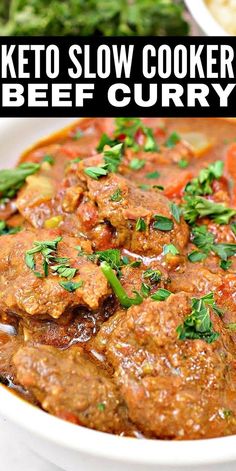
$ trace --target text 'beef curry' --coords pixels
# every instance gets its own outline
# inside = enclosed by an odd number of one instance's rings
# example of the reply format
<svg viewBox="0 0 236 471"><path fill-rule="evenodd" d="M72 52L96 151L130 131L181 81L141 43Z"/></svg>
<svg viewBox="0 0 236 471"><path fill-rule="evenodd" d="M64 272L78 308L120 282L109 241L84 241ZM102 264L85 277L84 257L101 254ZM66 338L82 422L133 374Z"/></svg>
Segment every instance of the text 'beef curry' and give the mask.
<svg viewBox="0 0 236 471"><path fill-rule="evenodd" d="M25 154L16 169L0 170L0 380L24 398L52 414L77 424L105 432L130 436L180 440L215 437L236 434L236 124L216 119L152 119L120 118L118 119L87 119L36 146Z"/></svg>

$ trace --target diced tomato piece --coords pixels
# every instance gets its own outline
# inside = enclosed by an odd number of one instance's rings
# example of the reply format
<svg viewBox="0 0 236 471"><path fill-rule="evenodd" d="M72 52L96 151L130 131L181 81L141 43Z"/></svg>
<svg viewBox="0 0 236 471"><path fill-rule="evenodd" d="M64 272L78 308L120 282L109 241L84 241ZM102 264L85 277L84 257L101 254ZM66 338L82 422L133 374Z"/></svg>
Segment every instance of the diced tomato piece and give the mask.
<svg viewBox="0 0 236 471"><path fill-rule="evenodd" d="M178 197L182 196L185 187L189 181L193 178L193 174L188 171L184 172L184 170L181 175L182 176L179 175L175 182L171 184L164 189L164 192L165 196L170 197Z"/></svg>

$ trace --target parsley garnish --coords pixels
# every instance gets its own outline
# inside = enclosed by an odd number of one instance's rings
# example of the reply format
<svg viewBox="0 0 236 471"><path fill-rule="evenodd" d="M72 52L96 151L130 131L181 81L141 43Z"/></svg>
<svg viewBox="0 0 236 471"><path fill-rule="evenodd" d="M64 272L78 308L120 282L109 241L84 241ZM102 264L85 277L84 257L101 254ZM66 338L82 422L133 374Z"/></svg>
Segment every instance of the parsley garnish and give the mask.
<svg viewBox="0 0 236 471"><path fill-rule="evenodd" d="M146 231L147 226L145 220L143 218L139 218L136 223L135 230L141 232Z"/></svg>
<svg viewBox="0 0 236 471"><path fill-rule="evenodd" d="M101 165L96 167L88 167L84 169L85 174L86 174L91 178L97 180L102 177L106 176L110 173L114 173L117 172L119 165L121 161L123 145L124 144L120 143L109 149L105 150L103 154L104 158L104 164Z"/></svg>
<svg viewBox="0 0 236 471"><path fill-rule="evenodd" d="M165 143L165 146L169 148L173 148L179 141L180 143L181 138L179 134L177 132L173 132L168 138Z"/></svg>
<svg viewBox="0 0 236 471"><path fill-rule="evenodd" d="M188 167L189 166L189 162L185 159L183 158L179 160L178 163L179 168L184 169Z"/></svg>
<svg viewBox="0 0 236 471"><path fill-rule="evenodd" d="M76 275L77 269L70 267L68 258L57 257L56 254L58 243L62 241L62 237L59 237L54 240L50 241L37 241L33 243L34 247L26 252L25 257L25 262L28 267L34 272L35 276L40 278L47 277L49 272L49 268L56 273L61 277L70 280ZM35 270L35 253L41 253L43 260L42 266L43 268L43 274Z"/></svg>
<svg viewBox="0 0 236 471"><path fill-rule="evenodd" d="M231 218L236 214L236 210L227 207L223 204L215 203L205 198L198 196L185 196L185 201L183 205L182 204L184 219L190 224L192 224L199 218L209 217L219 224L228 224Z"/></svg>
<svg viewBox="0 0 236 471"><path fill-rule="evenodd" d="M141 295L145 298L147 298L149 296L151 289L151 287L145 283L142 283L141 288Z"/></svg>
<svg viewBox="0 0 236 471"><path fill-rule="evenodd" d="M21 231L21 227L20 226L12 227L6 224L8 223L4 222L6 221L0 220L0 236L5 235L10 235L15 234Z"/></svg>
<svg viewBox="0 0 236 471"><path fill-rule="evenodd" d="M232 223L230 227L231 227L231 229L235 236L236 234L236 222L235 222L233 223Z"/></svg>
<svg viewBox="0 0 236 471"><path fill-rule="evenodd" d="M161 277L161 272L158 270L152 269L150 268L145 271L144 270L143 277L145 279L149 279L151 283L156 283L160 281Z"/></svg>
<svg viewBox="0 0 236 471"><path fill-rule="evenodd" d="M180 220L182 212L180 207L176 204L172 202L170 204L171 213L174 218L178 224L179 222L180 224Z"/></svg>
<svg viewBox="0 0 236 471"><path fill-rule="evenodd" d="M177 248L172 244L166 244L165 246L164 244L163 250L163 254L166 255L170 253L170 254L175 255L179 254L179 252Z"/></svg>
<svg viewBox="0 0 236 471"><path fill-rule="evenodd" d="M220 265L221 268L226 271L231 267L232 263L232 261L230 260L221 260Z"/></svg>
<svg viewBox="0 0 236 471"><path fill-rule="evenodd" d="M152 296L151 294L151 299L155 300L156 301L165 301L172 293L170 291L163 288L159 288Z"/></svg>
<svg viewBox="0 0 236 471"><path fill-rule="evenodd" d="M203 225L201 226L197 226L192 230L193 237L192 241L201 251L195 251L189 254L188 257L191 262L194 262L204 260L211 251L212 251L221 258L222 262L221 261L220 265L222 269L226 270L230 267L232 263L226 261L228 258L234 256L236 253L236 244L224 243L215 243L215 239L214 234L208 231L207 226Z"/></svg>
<svg viewBox="0 0 236 471"><path fill-rule="evenodd" d="M223 161L216 161L208 166L208 167L201 170L198 177L193 179L186 185L185 189L185 193L189 195L208 195L213 193L212 186L213 181L218 179L222 176L224 164Z"/></svg>
<svg viewBox="0 0 236 471"><path fill-rule="evenodd" d="M135 297L133 298L129 297L124 289L121 284L110 265L105 261L101 263L101 269L104 275L111 286L120 303L123 307L128 308L132 306L133 305L138 305L142 303L143 299L141 295L136 291L134 291Z"/></svg>
<svg viewBox="0 0 236 471"><path fill-rule="evenodd" d="M106 404L104 403L99 403L98 402L97 407L100 412L104 412L106 408Z"/></svg>
<svg viewBox="0 0 236 471"><path fill-rule="evenodd" d="M73 140L77 140L81 138L83 136L83 132L81 130L77 130L73 137Z"/></svg>
<svg viewBox="0 0 236 471"><path fill-rule="evenodd" d="M159 178L160 177L160 173L157 171L152 171L154 172L147 173L145 176L146 178L151 179Z"/></svg>
<svg viewBox="0 0 236 471"><path fill-rule="evenodd" d="M54 165L55 161L54 157L48 154L49 155L46 155L43 157L42 162L46 162L50 164L50 165Z"/></svg>
<svg viewBox="0 0 236 471"><path fill-rule="evenodd" d="M77 290L78 288L82 287L83 283L82 281L76 282L69 281L67 282L60 282L59 285L63 288L69 292L73 292Z"/></svg>
<svg viewBox="0 0 236 471"><path fill-rule="evenodd" d="M211 343L219 337L219 333L214 331L210 316L210 311L208 306L218 309L214 301L213 293L209 293L201 298L192 298L191 302L192 310L191 314L187 316L183 323L176 328L179 340L193 339L200 339L206 341L207 343Z"/></svg>
<svg viewBox="0 0 236 471"><path fill-rule="evenodd" d="M120 202L122 199L122 193L120 189L119 188L110 196L110 200L114 202Z"/></svg>
<svg viewBox="0 0 236 471"><path fill-rule="evenodd" d="M129 166L131 169L137 171L141 169L145 166L146 161L142 159L134 158L133 158L130 163Z"/></svg>
<svg viewBox="0 0 236 471"><path fill-rule="evenodd" d="M36 173L40 168L40 164L27 162L21 164L17 167L12 169L6 169L0 170L0 202L6 200L4 199L13 198L21 187L22 187L25 182L26 178L31 175Z"/></svg>
<svg viewBox="0 0 236 471"><path fill-rule="evenodd" d="M112 147L119 143L119 141L117 140L111 139L108 135L104 133L101 137L98 145L96 149L97 149L98 152L102 152L106 144Z"/></svg>
<svg viewBox="0 0 236 471"><path fill-rule="evenodd" d="M131 147L134 151L138 151L139 149L143 147L143 150L147 152L157 151L158 147L155 139L153 133L152 129L144 125L140 118L117 118L115 122L116 122L116 127L114 135L116 140L123 140L125 147ZM144 135L145 139L144 145L140 146L137 141L137 135L139 131Z"/></svg>
<svg viewBox="0 0 236 471"><path fill-rule="evenodd" d="M154 217L155 221L153 224L154 229L164 231L169 231L173 229L173 221L169 218L165 217L161 215L155 215Z"/></svg>
<svg viewBox="0 0 236 471"><path fill-rule="evenodd" d="M103 176L107 176L108 172L106 169L101 166L99 167L88 167L84 169L85 174L89 176L91 178L97 180L101 177Z"/></svg>

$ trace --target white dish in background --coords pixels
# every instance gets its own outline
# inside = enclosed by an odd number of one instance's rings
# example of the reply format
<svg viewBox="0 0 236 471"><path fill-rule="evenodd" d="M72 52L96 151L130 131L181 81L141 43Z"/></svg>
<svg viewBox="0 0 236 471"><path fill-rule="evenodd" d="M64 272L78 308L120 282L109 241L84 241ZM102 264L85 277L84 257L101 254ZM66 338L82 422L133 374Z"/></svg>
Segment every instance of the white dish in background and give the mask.
<svg viewBox="0 0 236 471"><path fill-rule="evenodd" d="M200 28L205 35L210 36L229 36L229 32L228 34L215 19L208 8L203 0L185 0L186 5L189 11Z"/></svg>
<svg viewBox="0 0 236 471"><path fill-rule="evenodd" d="M88 429L66 422L48 414L24 401L4 387L0 385L0 413L12 426L12 444L14 448L14 434L19 434L21 440L37 453L67 471L122 471L172 471L176 470L225 471L232 471L236 469L236 436L205 440L179 442L175 441L143 440L114 436ZM52 132L56 131L74 121L70 119L55 118L44 118L30 119L0 119L0 159L1 167L8 167L14 164L23 150L33 144L35 140L39 139Z"/></svg>

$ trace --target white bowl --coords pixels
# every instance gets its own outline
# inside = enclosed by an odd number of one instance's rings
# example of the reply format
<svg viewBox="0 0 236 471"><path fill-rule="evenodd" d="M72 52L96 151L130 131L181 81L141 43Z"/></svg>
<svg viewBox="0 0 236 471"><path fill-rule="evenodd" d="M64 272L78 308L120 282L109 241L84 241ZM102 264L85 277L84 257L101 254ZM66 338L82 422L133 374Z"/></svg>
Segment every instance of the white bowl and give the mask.
<svg viewBox="0 0 236 471"><path fill-rule="evenodd" d="M184 0L187 6L195 21L198 25L204 34L208 36L229 36L229 33L225 31L221 25L216 21L208 8L203 0Z"/></svg>
<svg viewBox="0 0 236 471"><path fill-rule="evenodd" d="M170 471L194 468L203 471L232 471L236 469L236 436L198 441L187 441L181 442L153 440L141 440L115 436L91 430L63 421L48 414L22 400L3 386L0 386L0 413L12 428L13 448L15 434L19 434L20 438L31 448L39 454L67 471L126 471ZM71 120L59 118L47 119L0 119L0 159L1 167L13 165L22 151L38 139L67 125Z"/></svg>

